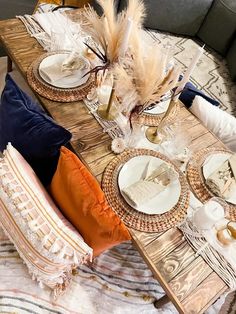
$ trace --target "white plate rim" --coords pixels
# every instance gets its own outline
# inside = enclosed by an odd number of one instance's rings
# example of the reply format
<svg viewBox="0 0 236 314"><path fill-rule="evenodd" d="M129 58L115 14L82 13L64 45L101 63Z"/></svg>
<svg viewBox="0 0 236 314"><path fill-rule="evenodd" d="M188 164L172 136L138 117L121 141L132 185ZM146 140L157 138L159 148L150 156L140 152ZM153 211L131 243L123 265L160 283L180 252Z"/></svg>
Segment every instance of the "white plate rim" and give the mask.
<svg viewBox="0 0 236 314"><path fill-rule="evenodd" d="M221 163L222 162L226 161L229 157L233 155L233 153L228 152L222 153L224 152L216 152L211 154L210 154L205 160L202 167L202 171L204 180L205 180L209 177L210 173L208 174L207 164L208 164L210 160L214 161L214 158L221 157L222 157ZM236 200L229 198L224 198L224 200L231 204L236 205ZM213 166L214 170L212 171L215 171L219 166L219 164L215 166ZM209 186L208 188L210 189ZM212 193L214 194L213 191Z"/></svg>
<svg viewBox="0 0 236 314"><path fill-rule="evenodd" d="M123 164L119 171L117 179L117 184L121 195L124 200L129 206L133 208L139 212L150 215L154 215L163 214L171 210L178 202L181 195L181 188L182 190L181 184L179 178L174 181L166 190L160 193L155 197L151 201L157 200L161 196L159 195L163 196L163 192L167 194L171 186L172 190L177 184L178 192L177 190L178 196L177 194L175 201L167 208L169 209L164 209L158 208L160 209L153 209L150 213L150 209L144 210L142 205L138 209L138 207L133 205L122 191L121 180L120 180L122 173L127 165L128 163L132 163L132 160L139 160L143 158L144 157L149 160L153 158L157 160L161 163L165 163L169 164L168 162L158 157L149 155L138 155L140 156L135 156L130 159Z"/></svg>
<svg viewBox="0 0 236 314"><path fill-rule="evenodd" d="M55 58L59 56L65 55L69 55L71 53L67 52L58 52L60 53L51 54L45 57L40 63L38 67L38 72L40 77L48 84L54 87L64 89L71 89L76 88L86 83L89 77L89 75L87 75L86 80L82 83L77 82L75 83L68 84L60 83L60 81L64 79L64 80L67 78L63 78L59 80L58 80L54 83L49 81L42 72L41 70L42 64L43 64L49 59ZM84 61L88 64L89 68L85 70L88 71L89 71L90 67L89 61L85 58L83 56ZM76 77L76 73L72 75ZM80 70L76 71L79 72L80 72Z"/></svg>

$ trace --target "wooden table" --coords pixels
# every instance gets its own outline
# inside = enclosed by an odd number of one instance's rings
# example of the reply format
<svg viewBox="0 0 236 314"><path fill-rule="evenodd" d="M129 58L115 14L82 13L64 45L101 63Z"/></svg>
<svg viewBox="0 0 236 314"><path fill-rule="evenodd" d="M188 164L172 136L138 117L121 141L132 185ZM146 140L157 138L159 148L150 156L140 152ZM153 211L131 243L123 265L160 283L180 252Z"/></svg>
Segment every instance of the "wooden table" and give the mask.
<svg viewBox="0 0 236 314"><path fill-rule="evenodd" d="M167 296L159 301L166 301L167 297L171 300L179 312L188 314L193 313L201 313L211 305L220 295L226 291L228 287L200 256L196 256L193 250L184 239L181 232L177 228L173 228L163 233L145 233L130 229L134 245L135 245L152 271L155 277L159 282L165 291ZM83 161L90 169L99 182L101 182L103 172L108 163L114 158L114 154L110 150L111 139L101 128L99 124L88 111L82 102L64 103L53 102L38 95L39 100L48 113L61 125L69 130L73 135L71 142L72 147ZM39 56L44 52L42 48L35 39L30 37L26 31L22 23L16 19L0 21L0 32L1 40L8 54L24 77L25 79L28 66ZM223 144L213 135L188 111L183 106L178 116L186 132L186 136L191 136L192 139L190 147L191 151L193 152L206 147L223 147Z"/></svg>

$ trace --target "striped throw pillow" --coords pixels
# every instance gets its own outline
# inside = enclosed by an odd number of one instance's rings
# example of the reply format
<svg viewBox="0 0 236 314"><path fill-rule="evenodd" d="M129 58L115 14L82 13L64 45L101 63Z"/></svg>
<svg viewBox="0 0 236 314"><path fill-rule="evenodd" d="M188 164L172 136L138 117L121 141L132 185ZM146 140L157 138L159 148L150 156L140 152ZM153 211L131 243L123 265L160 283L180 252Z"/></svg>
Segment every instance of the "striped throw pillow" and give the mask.
<svg viewBox="0 0 236 314"><path fill-rule="evenodd" d="M53 289L55 297L61 294L67 287L71 279L73 271L77 266L87 261L92 259L92 249L86 244L81 236L60 212L42 185L32 169L16 149L9 143L0 160L0 223L5 231L16 247L20 255L26 264L33 279L37 280L41 286L45 284Z"/></svg>

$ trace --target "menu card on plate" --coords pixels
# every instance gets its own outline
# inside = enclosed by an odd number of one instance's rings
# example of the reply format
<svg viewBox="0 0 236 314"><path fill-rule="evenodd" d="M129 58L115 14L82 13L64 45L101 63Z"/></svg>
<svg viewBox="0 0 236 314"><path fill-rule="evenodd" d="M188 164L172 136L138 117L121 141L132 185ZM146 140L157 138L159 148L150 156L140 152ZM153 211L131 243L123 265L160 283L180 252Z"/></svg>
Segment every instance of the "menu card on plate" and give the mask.
<svg viewBox="0 0 236 314"><path fill-rule="evenodd" d="M178 175L171 166L167 165L166 163L162 163L160 166L150 173L150 162L149 162L143 178L127 187L121 191L133 202L136 207L144 203L148 200L154 197L158 194L162 192L171 181L176 179Z"/></svg>

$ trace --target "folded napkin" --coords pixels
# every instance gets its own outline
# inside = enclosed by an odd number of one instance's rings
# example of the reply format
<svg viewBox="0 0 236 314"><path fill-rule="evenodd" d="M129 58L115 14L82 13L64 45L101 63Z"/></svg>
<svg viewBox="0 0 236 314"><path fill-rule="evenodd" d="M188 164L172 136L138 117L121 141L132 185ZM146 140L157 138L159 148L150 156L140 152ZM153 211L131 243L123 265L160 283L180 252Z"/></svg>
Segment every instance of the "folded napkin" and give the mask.
<svg viewBox="0 0 236 314"><path fill-rule="evenodd" d="M72 75L73 71L69 70L64 70L63 72L62 66L62 62L60 61L61 62L56 62L53 64L48 66L42 67L40 69L41 74L50 82L53 83L65 77Z"/></svg>
<svg viewBox="0 0 236 314"><path fill-rule="evenodd" d="M219 167L207 178L206 183L213 193L221 197L225 198L229 198L235 190L236 186L236 154L235 154L227 160Z"/></svg>
<svg viewBox="0 0 236 314"><path fill-rule="evenodd" d="M82 70L88 68L88 64L83 57L81 57L77 52L73 52L69 54L67 58L63 61L62 66L62 71L69 71Z"/></svg>
<svg viewBox="0 0 236 314"><path fill-rule="evenodd" d="M170 182L176 179L178 175L172 167L165 163L162 163L160 166L150 173L150 162L145 170L144 178L121 190L137 208L141 205L163 191Z"/></svg>
<svg viewBox="0 0 236 314"><path fill-rule="evenodd" d="M124 194L128 197L133 204L133 205L137 207L137 206L141 205L150 199L151 199L161 192L165 189L165 186L160 183L160 184L153 182L142 180L139 181L126 188L122 190Z"/></svg>

